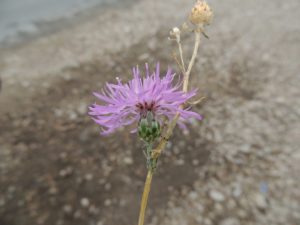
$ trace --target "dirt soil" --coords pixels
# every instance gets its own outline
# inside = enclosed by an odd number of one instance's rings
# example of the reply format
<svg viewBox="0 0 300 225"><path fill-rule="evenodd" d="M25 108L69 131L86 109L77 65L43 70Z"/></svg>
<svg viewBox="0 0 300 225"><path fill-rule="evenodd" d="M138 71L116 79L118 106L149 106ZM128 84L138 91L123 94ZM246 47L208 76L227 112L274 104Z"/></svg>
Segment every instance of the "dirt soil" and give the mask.
<svg viewBox="0 0 300 225"><path fill-rule="evenodd" d="M100 137L98 128L87 115L87 106L95 101L91 92L102 88L107 81L114 82L116 75L126 80L131 78L131 67L149 62L153 69L156 62L160 61L164 72L168 64L177 70L171 56L175 45L167 40L169 28L180 23L193 3L171 0L166 3L158 0L148 1L144 0L121 8L110 9L89 20L12 48L4 49L0 54L0 75L3 81L0 96L0 225L121 225L136 224L146 170L141 141L126 129L108 137ZM185 225L190 224L218 225L261 224L278 224L293 225L300 224L300 155L299 151L300 141L300 90L299 61L300 47L299 10L300 4L297 0L251 1L228 0L223 2L212 0L211 4L215 12L215 20L207 30L210 40L202 39L199 56L192 74L192 87L199 87L199 95L206 96L205 102L193 108L205 117L201 122L192 121L188 132L176 131L160 160L157 172L154 177L147 215L147 224ZM186 34L183 38L185 56L192 50L193 35Z"/></svg>

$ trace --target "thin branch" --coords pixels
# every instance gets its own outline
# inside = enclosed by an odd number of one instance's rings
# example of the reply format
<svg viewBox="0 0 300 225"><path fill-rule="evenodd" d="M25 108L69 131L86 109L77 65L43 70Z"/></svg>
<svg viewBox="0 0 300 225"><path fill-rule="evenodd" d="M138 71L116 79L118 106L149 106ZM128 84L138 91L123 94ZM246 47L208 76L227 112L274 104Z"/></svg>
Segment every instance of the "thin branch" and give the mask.
<svg viewBox="0 0 300 225"><path fill-rule="evenodd" d="M195 60L197 56L198 51L200 43L200 32L199 30L195 30L195 43L194 50L192 56L192 57L189 63L188 68L185 75L183 85L183 91L186 92L187 92L188 88L189 78L191 71L192 68L194 64Z"/></svg>
<svg viewBox="0 0 300 225"><path fill-rule="evenodd" d="M183 58L183 54L182 47L180 39L178 40L177 38L178 49L179 47L179 53L181 61L181 63L183 70L184 75L186 70L185 68L185 64Z"/></svg>

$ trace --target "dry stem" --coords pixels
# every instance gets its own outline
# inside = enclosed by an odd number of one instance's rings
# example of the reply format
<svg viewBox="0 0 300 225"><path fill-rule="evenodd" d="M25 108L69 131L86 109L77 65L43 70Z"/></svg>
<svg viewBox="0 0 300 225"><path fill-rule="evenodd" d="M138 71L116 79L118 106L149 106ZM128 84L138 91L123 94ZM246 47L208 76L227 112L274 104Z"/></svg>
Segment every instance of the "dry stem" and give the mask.
<svg viewBox="0 0 300 225"><path fill-rule="evenodd" d="M200 32L201 31L197 30L195 32L195 44L194 49L191 60L190 59L189 65L184 77L183 90L185 92L187 92L188 89L189 77L196 58L200 43Z"/></svg>
<svg viewBox="0 0 300 225"><path fill-rule="evenodd" d="M156 159L157 158L158 158L165 147L169 138L170 138L176 125L177 121L179 117L179 113L177 113L174 118L169 124L167 131L165 135L161 140L156 148L156 149L153 150L152 157ZM189 81L189 77L196 58L200 43L200 30L196 29L198 30L195 30L195 43L193 53L191 59L189 63L188 68L184 75L183 87L183 91L186 92L187 92ZM179 53L182 55L179 57L183 58L182 53Z"/></svg>

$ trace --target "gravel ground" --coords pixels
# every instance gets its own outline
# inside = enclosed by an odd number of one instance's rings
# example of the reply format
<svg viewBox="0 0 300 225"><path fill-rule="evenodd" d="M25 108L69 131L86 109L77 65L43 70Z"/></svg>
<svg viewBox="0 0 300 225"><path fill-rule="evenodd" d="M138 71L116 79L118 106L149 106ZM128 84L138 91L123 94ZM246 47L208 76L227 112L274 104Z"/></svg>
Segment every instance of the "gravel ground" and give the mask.
<svg viewBox="0 0 300 225"><path fill-rule="evenodd" d="M124 131L106 138L99 137L98 128L86 115L87 105L94 101L90 91L100 89L106 81L113 81L115 75L130 78L130 67L147 61L152 64L159 60L165 69L168 64L176 68L170 57L173 45L167 39L168 28L180 23L192 5L176 0L165 2L156 0L148 1L144 0L125 7L111 9L88 21L14 48L5 49L0 54L0 73L2 80L0 119L0 225L36 224L55 225L93 225L134 224L137 220L140 197L146 172L144 159L141 150L141 141ZM200 224L208 225L275 224L295 225L300 223L300 180L298 175L300 171L299 137L300 123L300 88L299 63L300 45L299 10L300 4L297 0L251 1L211 1L216 15L213 24L208 28L209 40L203 40L197 62L192 75L192 86L197 87L207 99L195 109L205 117L201 123L193 122L188 133L176 132L160 161L153 183L147 219L148 225L167 224L173 225ZM186 56L192 47L192 37L186 35L183 39Z"/></svg>

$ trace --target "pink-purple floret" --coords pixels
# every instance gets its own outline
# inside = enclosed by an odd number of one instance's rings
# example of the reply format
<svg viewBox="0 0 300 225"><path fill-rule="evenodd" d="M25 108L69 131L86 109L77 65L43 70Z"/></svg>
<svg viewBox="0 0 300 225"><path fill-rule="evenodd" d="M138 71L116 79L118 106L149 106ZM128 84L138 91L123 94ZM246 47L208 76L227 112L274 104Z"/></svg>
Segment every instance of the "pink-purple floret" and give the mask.
<svg viewBox="0 0 300 225"><path fill-rule="evenodd" d="M175 76L170 67L163 78L160 78L159 64L157 64L155 73L149 74L149 69L146 63L146 76L142 78L138 67L133 68L133 74L134 78L127 83L122 83L120 79L117 78L117 84L106 83L106 88L100 93L94 92L94 95L104 103L102 106L95 103L89 107L89 114L97 124L98 124L103 128L101 134L106 135L112 133L118 128L132 124L139 121L141 117L146 117L148 110L153 114L155 119L161 123L162 123L163 118L173 119L177 112L180 114L178 123L181 127L185 127L184 122L192 118L201 120L201 116L197 112L192 112L189 108L181 109L180 106L185 103L191 98L196 95L196 89L186 93L181 90L181 83L172 84Z"/></svg>

